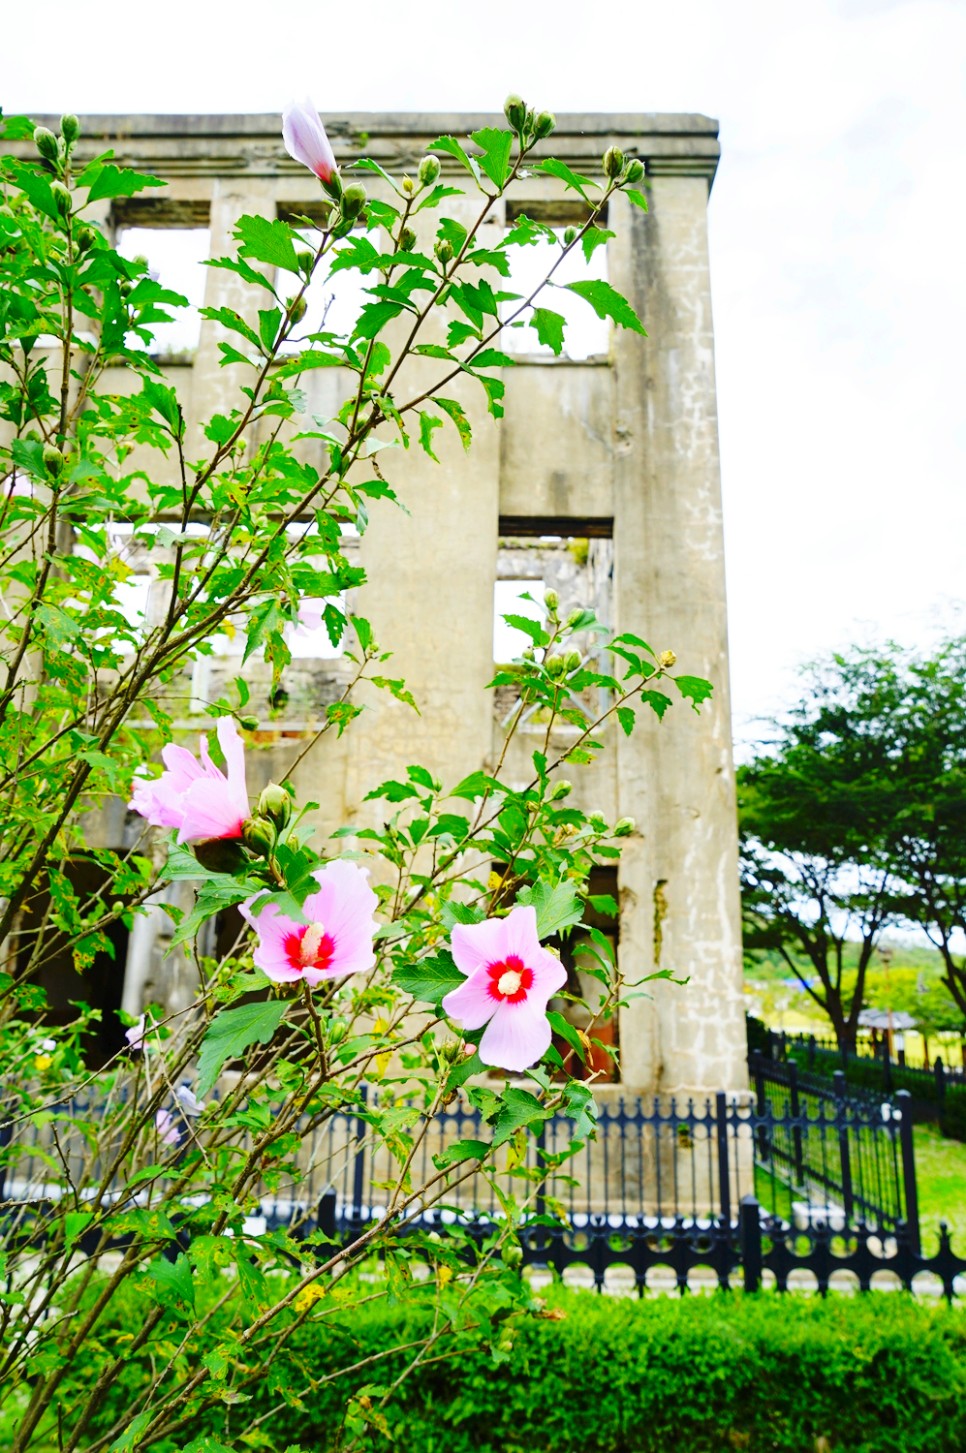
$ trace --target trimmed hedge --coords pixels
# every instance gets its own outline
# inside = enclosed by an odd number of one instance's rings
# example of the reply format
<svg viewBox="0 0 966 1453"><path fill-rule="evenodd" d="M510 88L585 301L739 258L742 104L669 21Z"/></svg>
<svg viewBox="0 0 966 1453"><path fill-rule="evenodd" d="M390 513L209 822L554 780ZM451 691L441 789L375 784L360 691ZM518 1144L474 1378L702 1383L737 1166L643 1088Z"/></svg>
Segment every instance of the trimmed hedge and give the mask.
<svg viewBox="0 0 966 1453"><path fill-rule="evenodd" d="M966 1447L966 1317L961 1309L917 1302L900 1292L821 1298L730 1294L639 1301L557 1290L548 1297L548 1314L513 1323L510 1356L501 1363L460 1337L460 1355L419 1368L403 1385L386 1411L394 1444L375 1433L369 1446L413 1453L707 1453L814 1453L956 1453ZM293 1385L298 1387L306 1364L318 1374L343 1360L406 1342L429 1324L428 1308L378 1302L298 1330L291 1352ZM349 1396L364 1380L359 1376L316 1388L300 1408L287 1407L262 1428L274 1449L300 1444L305 1453L330 1453ZM206 1430L240 1451L252 1447L238 1436L248 1423L275 1404L279 1396L259 1384L252 1401L213 1416ZM110 1422L147 1369L132 1362L114 1388L98 1423ZM402 1364L394 1359L369 1372L370 1380L385 1384Z"/></svg>

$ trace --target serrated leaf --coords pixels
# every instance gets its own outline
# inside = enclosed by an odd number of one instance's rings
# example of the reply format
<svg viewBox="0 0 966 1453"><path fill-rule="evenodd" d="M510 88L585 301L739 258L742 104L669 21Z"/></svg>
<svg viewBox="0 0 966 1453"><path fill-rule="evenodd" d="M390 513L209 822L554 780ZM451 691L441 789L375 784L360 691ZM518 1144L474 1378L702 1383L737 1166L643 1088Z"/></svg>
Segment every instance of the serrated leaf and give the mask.
<svg viewBox="0 0 966 1453"><path fill-rule="evenodd" d="M562 353L564 339L565 319L558 312L544 308L535 308L527 324L536 331L540 343L551 348L556 357Z"/></svg>
<svg viewBox="0 0 966 1453"><path fill-rule="evenodd" d="M404 311L402 303L380 301L367 304L363 307L353 330L352 337L373 340L386 325Z"/></svg>
<svg viewBox="0 0 966 1453"><path fill-rule="evenodd" d="M493 1148L497 1148L510 1140L517 1131L537 1121L546 1121L550 1113L540 1101L528 1091L509 1086L501 1095L501 1106L493 1122L494 1131Z"/></svg>
<svg viewBox="0 0 966 1453"><path fill-rule="evenodd" d="M90 186L86 205L94 201L122 197L129 197L142 190L161 187L166 185L165 181L159 177L143 174L108 163L102 166Z"/></svg>
<svg viewBox="0 0 966 1453"><path fill-rule="evenodd" d="M713 692L713 685L706 679L685 675L672 678L684 698L691 700L694 709L698 710L702 702L709 699Z"/></svg>
<svg viewBox="0 0 966 1453"><path fill-rule="evenodd" d="M484 128L471 133L472 140L481 148L482 155L477 160L480 167L498 188L502 189L506 181L510 168L510 157L514 138L512 132L497 128Z"/></svg>
<svg viewBox="0 0 966 1453"><path fill-rule="evenodd" d="M523 632L538 646L546 646L551 638L539 622L530 617L517 614L510 613L502 616L503 621L510 626Z"/></svg>
<svg viewBox="0 0 966 1453"><path fill-rule="evenodd" d="M585 189L592 188L599 191L598 185L593 179L573 171L564 163L555 158L551 158L534 165L532 170L555 176L564 182L568 189L577 191L584 200L591 202Z"/></svg>
<svg viewBox="0 0 966 1453"><path fill-rule="evenodd" d="M470 800L474 800L492 791L503 791L502 785L498 780L491 777L481 771L477 771L464 778L457 786L452 789L449 795Z"/></svg>
<svg viewBox="0 0 966 1453"><path fill-rule="evenodd" d="M633 204L644 211L648 211L648 203L645 194L638 190L630 188L625 188L624 193Z"/></svg>
<svg viewBox="0 0 966 1453"><path fill-rule="evenodd" d="M418 1000L438 1007L445 995L466 983L466 976L457 968L447 954L431 959L424 959L415 964L394 969L392 980L395 985Z"/></svg>
<svg viewBox="0 0 966 1453"><path fill-rule="evenodd" d="M600 318L605 319L609 317L619 326L647 337L644 326L629 302L607 282L602 280L584 280L563 285L570 291L582 297L589 303Z"/></svg>
<svg viewBox="0 0 966 1453"><path fill-rule="evenodd" d="M237 1057L253 1044L270 1042L286 1014L288 1002L284 1000L271 1000L264 1002L220 1010L212 1020L200 1049L196 1093L200 1100L210 1093L223 1067L229 1060Z"/></svg>
<svg viewBox="0 0 966 1453"><path fill-rule="evenodd" d="M671 699L661 692L653 689L648 689L641 692L641 700L647 703L653 709L661 720L671 704Z"/></svg>
<svg viewBox="0 0 966 1453"><path fill-rule="evenodd" d="M294 273L299 271L298 262L291 227L281 220L255 216L242 216L235 227L235 235L241 244L239 248L240 254Z"/></svg>
<svg viewBox="0 0 966 1453"><path fill-rule="evenodd" d="M616 713L621 727L625 734L629 736L632 734L636 720L635 712L632 708L624 706L620 706L616 708Z"/></svg>
<svg viewBox="0 0 966 1453"><path fill-rule="evenodd" d="M154 1284L155 1294L158 1303L167 1310L172 1311L183 1320L189 1320L194 1311L194 1286L191 1264L182 1252L173 1263L161 1257L146 1267L147 1274Z"/></svg>
<svg viewBox="0 0 966 1453"><path fill-rule="evenodd" d="M441 1153L434 1155L433 1159L436 1169L444 1170L454 1165L461 1164L468 1160L483 1160L490 1151L491 1147L489 1143L473 1139L465 1139L456 1142L448 1147Z"/></svg>
<svg viewBox="0 0 966 1453"><path fill-rule="evenodd" d="M469 450L472 436L471 427L462 406L456 401L438 396L434 396L432 401L448 415L455 425L459 433L464 450Z"/></svg>
<svg viewBox="0 0 966 1453"><path fill-rule="evenodd" d="M577 1054L580 1060L584 1062L586 1054L586 1049L575 1027L559 1013L555 1011L548 1011L547 1017L552 1030L555 1034L564 1039Z"/></svg>
<svg viewBox="0 0 966 1453"><path fill-rule="evenodd" d="M440 417L421 410L419 414L420 422L420 445L430 458L439 463L438 457L432 448L432 438L435 430L443 426L443 421Z"/></svg>
<svg viewBox="0 0 966 1453"><path fill-rule="evenodd" d="M517 896L517 902L534 907L536 912L537 936L543 940L579 922L583 914L583 905L579 897L576 885L570 882L551 885L543 881L522 888Z"/></svg>

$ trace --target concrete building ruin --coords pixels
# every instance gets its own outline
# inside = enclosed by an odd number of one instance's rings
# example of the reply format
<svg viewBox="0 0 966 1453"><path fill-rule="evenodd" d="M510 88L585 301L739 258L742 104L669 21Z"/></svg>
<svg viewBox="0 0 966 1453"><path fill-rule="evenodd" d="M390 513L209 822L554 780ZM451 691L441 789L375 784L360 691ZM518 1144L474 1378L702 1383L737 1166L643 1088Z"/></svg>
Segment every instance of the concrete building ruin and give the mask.
<svg viewBox="0 0 966 1453"><path fill-rule="evenodd" d="M660 967L688 980L686 987L660 982L621 1011L619 1027L622 1086L685 1095L742 1088L746 1078L722 532L706 211L719 154L715 122L695 115L563 115L547 149L578 172L599 175L602 152L612 143L647 163L648 215L618 197L612 203L605 273L644 318L648 339L618 329L588 336L569 357L524 351L525 338L509 340L520 361L507 371L506 418L496 424L468 392L475 446L465 458L455 436L439 441L439 467L414 449L393 459L391 481L410 512L374 507L369 528L352 546L371 577L358 604L423 708L420 718L379 692L348 734L307 757L294 778L301 795L320 802L323 828L362 823L379 807L363 800L371 785L420 761L451 784L497 757L508 700L485 689L506 643L493 621L521 590L557 589L563 609L590 604L616 629L639 631L659 650L674 648L683 670L714 682L715 699L696 716L683 702L662 723L647 721L628 739L615 729L600 763L572 773L581 805L637 822L617 871L619 957L629 981ZM125 250L142 251L161 230L214 257L232 250L232 228L242 214L309 215L319 199L317 180L284 153L277 116L88 117L81 122L86 147L113 147L120 162L165 178L166 189L116 201L100 218ZM283 774L297 744L341 689L346 663L309 639L286 674L284 699L268 700L266 681L253 680L252 708L263 720L256 766L265 780ZM364 152L393 169L412 168L440 134L462 135L493 120L475 115L396 116L366 113L325 120L340 163ZM196 419L233 402L231 369L219 369L219 327L203 321L196 340L170 348L163 365ZM138 923L129 946L124 1006L136 1014L143 999L178 993L162 954L165 916L160 908ZM552 176L530 175L512 206L562 227L575 220L574 203ZM335 370L316 370L305 380L312 413L325 413L342 400ZM239 306L233 274L205 268L205 304ZM237 673L228 646L200 666L191 692L206 698L220 672ZM510 762L510 778L526 781L530 753L525 726ZM123 805L103 829L112 846L124 842ZM513 210L489 224L494 231L512 222Z"/></svg>

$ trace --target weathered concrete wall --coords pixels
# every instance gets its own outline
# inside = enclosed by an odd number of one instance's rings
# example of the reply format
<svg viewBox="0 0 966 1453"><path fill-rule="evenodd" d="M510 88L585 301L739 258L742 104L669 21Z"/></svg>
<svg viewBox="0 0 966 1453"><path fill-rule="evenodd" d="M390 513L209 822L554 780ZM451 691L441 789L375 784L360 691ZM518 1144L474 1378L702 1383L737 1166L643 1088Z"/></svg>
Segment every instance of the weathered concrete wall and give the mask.
<svg viewBox="0 0 966 1453"><path fill-rule="evenodd" d="M297 771L298 788L319 802L322 827L370 821L382 808L362 800L371 785L419 760L451 782L496 757L501 740L485 685L493 667L493 592L501 518L508 534L528 520L538 534L613 533L613 575L608 594L609 624L642 633L657 650L676 649L682 671L712 678L716 698L699 716L677 703L664 722L646 721L629 740L619 732L602 764L575 776L580 803L638 822L620 867L620 961L631 981L659 966L689 983L657 984L649 997L633 997L620 1018L623 1082L632 1090L686 1093L738 1089L745 1083L734 798L730 737L724 580L706 209L718 156L716 124L700 116L562 116L549 148L577 171L598 176L603 149L613 143L646 161L650 204L647 215L617 198L608 221L618 235L607 247L608 276L638 307L650 337L616 331L607 355L582 362L530 358L507 371L506 417L498 427L484 412L481 389L447 388L467 405L476 441L466 456L450 428L435 435L439 466L415 450L394 452L386 468L410 515L385 504L374 511L359 554L372 579L357 602L422 707L422 716L374 691L366 715L338 742L327 738ZM245 212L311 213L319 200L316 180L284 153L275 116L84 118L84 146L93 153L111 145L124 162L167 178L164 194L120 201L108 223L122 226L210 225L213 255L230 250L234 221ZM441 133L463 135L494 117L358 115L326 120L336 153L346 163L362 150L392 168L412 167ZM205 322L192 368L179 367L195 422L231 405L236 381L218 362L218 325ZM266 719L254 776L282 775L311 725L311 671L295 720ZM551 222L573 221L573 201L553 178L531 173L515 206ZM341 401L337 372L317 369L306 380L311 412L331 413ZM209 270L205 303L249 308L231 272ZM511 775L525 781L532 745L524 731L509 761Z"/></svg>

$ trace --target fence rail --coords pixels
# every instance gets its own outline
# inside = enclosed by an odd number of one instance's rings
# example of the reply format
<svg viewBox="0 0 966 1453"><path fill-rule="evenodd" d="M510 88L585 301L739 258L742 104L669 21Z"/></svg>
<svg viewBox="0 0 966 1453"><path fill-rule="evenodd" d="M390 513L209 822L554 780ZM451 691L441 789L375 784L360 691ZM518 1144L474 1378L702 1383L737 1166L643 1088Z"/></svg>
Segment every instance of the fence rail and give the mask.
<svg viewBox="0 0 966 1453"><path fill-rule="evenodd" d="M877 1097L859 1097L798 1069L760 1056L751 1060L754 1095L719 1093L702 1101L626 1096L603 1100L595 1137L575 1140L573 1122L552 1116L528 1146L523 1165L464 1175L398 1221L386 1189L398 1164L372 1131L369 1102L305 1129L298 1171L284 1184L262 1189L258 1211L245 1225L250 1234L287 1227L302 1237L317 1228L346 1245L381 1218L397 1222L398 1233L457 1230L478 1244L506 1223L505 1197L515 1196L524 1261L564 1270L578 1264L589 1268L600 1287L609 1269L623 1267L640 1290L659 1269L683 1288L693 1273L710 1274L723 1287L741 1278L749 1290L766 1278L785 1288L793 1272L809 1271L823 1292L834 1272L846 1272L864 1289L880 1271L910 1288L922 1272L932 1272L948 1297L966 1268L945 1236L936 1255L925 1257L920 1244L909 1097L900 1093L886 1115ZM55 1121L26 1119L0 1128L0 1226L7 1237L29 1242L57 1220L60 1183L96 1185L100 1166L82 1132L71 1138L71 1125L79 1119L97 1123L98 1102L93 1098L62 1105ZM461 1098L435 1117L412 1168L414 1182L433 1173L434 1157L457 1139L484 1139L490 1132L480 1111ZM183 1120L185 1149L195 1131Z"/></svg>

